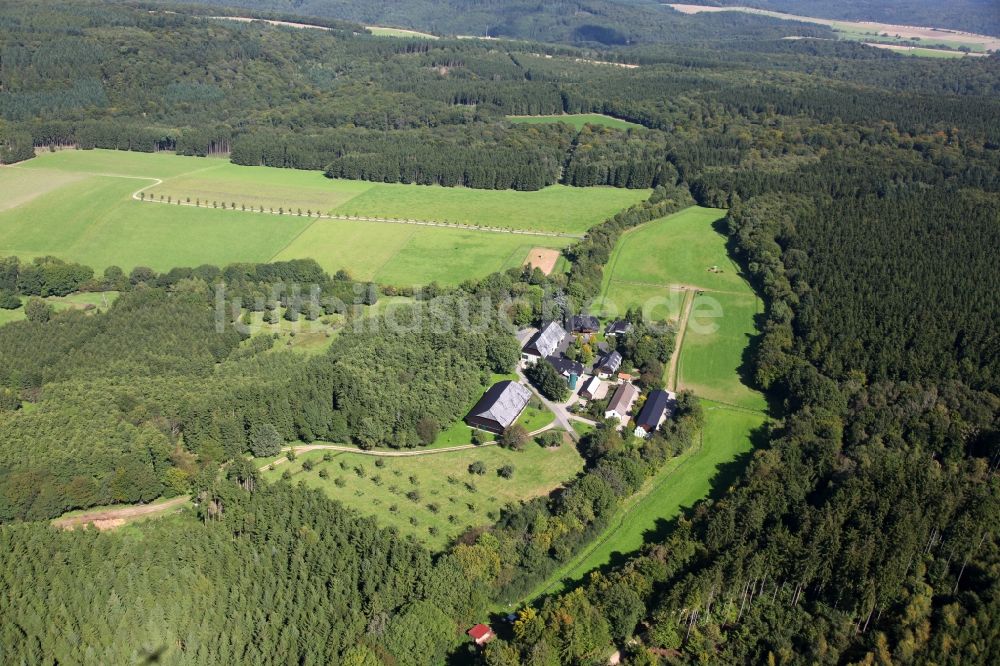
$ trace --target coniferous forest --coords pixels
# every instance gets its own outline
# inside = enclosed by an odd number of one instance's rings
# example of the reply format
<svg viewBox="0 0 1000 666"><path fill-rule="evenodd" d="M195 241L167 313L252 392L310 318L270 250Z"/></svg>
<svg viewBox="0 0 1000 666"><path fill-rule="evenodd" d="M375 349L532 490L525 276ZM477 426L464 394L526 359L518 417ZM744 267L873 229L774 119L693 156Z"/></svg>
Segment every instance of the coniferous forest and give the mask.
<svg viewBox="0 0 1000 666"><path fill-rule="evenodd" d="M647 200L597 225L565 251L569 271L546 276L516 268L447 290L432 284L396 315L404 333L381 325L379 286L327 274L313 260L100 272L51 257L0 258L0 306L27 298L26 320L0 326L0 663L623 664L992 664L1000 660L1000 57L924 60L827 39L825 28L719 15L691 19L653 12L644 2L527 3L244 2L242 11L163 3L22 0L0 4L0 163L27 161L49 146L226 155L244 164L321 170L331 177L531 191L555 183L653 189ZM245 456L261 449L261 431L281 440L416 449L519 360L514 328L552 317L548 295L568 314L599 294L612 249L626 230L696 203L725 209L728 250L765 302L744 368L752 383L767 393L773 421L735 474L638 550L589 576L582 583L519 608L510 623L497 606L521 597L598 537L617 508L658 469L692 445L704 423L703 406L692 395L650 441L627 448L614 431L598 429L580 441L585 470L551 495L512 506L436 554L298 484L266 483ZM337 313L353 322L322 355L300 355L247 335L243 312L218 312L214 287L223 282L250 310L308 319ZM196 508L108 533L57 530L48 522L68 510L190 495ZM491 35L519 40L377 38L362 26L395 15L396 22L453 35L501 13ZM508 114L604 113L641 126L625 129L510 123ZM121 293L106 313L54 312L40 299L91 290ZM204 17L254 14L262 18L303 19L330 29L292 29ZM482 651L470 650L466 628L491 618L499 636ZM459 322L467 298L489 297L508 306ZM282 286L316 285L309 299Z"/></svg>

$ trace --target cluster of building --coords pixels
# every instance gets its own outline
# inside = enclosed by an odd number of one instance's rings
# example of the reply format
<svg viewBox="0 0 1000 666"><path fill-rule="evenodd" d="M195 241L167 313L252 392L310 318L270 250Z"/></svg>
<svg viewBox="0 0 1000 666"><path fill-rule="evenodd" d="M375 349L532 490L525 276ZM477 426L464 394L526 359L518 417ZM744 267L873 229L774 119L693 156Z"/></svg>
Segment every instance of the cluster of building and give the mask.
<svg viewBox="0 0 1000 666"><path fill-rule="evenodd" d="M639 388L633 382L630 374L620 372L623 361L622 355L603 342L596 345L600 356L588 366L565 355L578 336L592 336L601 329L597 317L582 315L570 318L568 331L558 322L552 321L533 334L522 347L522 364L533 363L543 359L552 365L565 379L569 388L580 398L586 401L604 399L610 391L614 391L605 411L605 418L618 420L624 426L633 417L635 436L649 437L673 412L676 395L660 389L650 392L638 413L633 415L633 408L640 396ZM532 398L531 390L516 381L506 380L497 383L488 389L466 417L466 424L498 435L515 423ZM633 325L628 321L618 320L610 323L605 329L605 339L612 339L627 334Z"/></svg>

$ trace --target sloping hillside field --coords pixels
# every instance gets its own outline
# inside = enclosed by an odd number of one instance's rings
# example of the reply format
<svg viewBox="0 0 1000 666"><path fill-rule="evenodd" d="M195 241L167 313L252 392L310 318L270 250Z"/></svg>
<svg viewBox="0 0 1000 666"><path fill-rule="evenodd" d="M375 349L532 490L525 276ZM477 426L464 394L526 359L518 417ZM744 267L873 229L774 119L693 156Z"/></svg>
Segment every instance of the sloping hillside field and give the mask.
<svg viewBox="0 0 1000 666"><path fill-rule="evenodd" d="M0 255L16 254L24 258L49 254L90 265L99 271L110 264L129 269L139 264L163 271L176 266L313 257L331 272L344 268L359 278L403 285L430 283L454 284L523 263L533 247L561 249L601 220L649 195L646 190L552 186L536 192L492 191L326 179L320 172L239 166L217 159L98 150L66 151L43 154L33 160L0 170Z"/></svg>

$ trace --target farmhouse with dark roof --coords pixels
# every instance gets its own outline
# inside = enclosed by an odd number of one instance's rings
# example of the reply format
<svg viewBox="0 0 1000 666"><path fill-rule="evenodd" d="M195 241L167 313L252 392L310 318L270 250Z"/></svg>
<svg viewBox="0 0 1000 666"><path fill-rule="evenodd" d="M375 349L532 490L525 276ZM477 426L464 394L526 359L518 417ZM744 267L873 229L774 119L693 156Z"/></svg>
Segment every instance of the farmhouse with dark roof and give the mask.
<svg viewBox="0 0 1000 666"><path fill-rule="evenodd" d="M649 394L643 407L636 419L635 435L639 437L649 437L663 422L671 412L675 399L674 394L664 390L654 390Z"/></svg>
<svg viewBox="0 0 1000 666"><path fill-rule="evenodd" d="M600 324L597 317L588 315L579 315L571 317L570 322L570 328L573 333L596 333L600 328Z"/></svg>
<svg viewBox="0 0 1000 666"><path fill-rule="evenodd" d="M545 358L559 373L566 377L573 375L582 376L584 373L584 367L582 363L570 359L562 355L552 355Z"/></svg>
<svg viewBox="0 0 1000 666"><path fill-rule="evenodd" d="M532 395L528 388L511 380L506 380L493 385L489 388L466 417L466 423L471 426L499 434L514 423L527 405Z"/></svg>
<svg viewBox="0 0 1000 666"><path fill-rule="evenodd" d="M603 377L608 377L617 373L620 368L623 361L622 355L617 351L612 351L603 358L598 367L598 373Z"/></svg>

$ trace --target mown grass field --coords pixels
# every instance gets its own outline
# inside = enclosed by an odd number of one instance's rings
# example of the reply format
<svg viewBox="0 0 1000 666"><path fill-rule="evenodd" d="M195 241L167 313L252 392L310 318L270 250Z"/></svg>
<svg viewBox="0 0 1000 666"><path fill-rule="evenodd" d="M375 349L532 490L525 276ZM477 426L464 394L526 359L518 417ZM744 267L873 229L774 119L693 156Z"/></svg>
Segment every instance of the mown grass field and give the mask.
<svg viewBox="0 0 1000 666"><path fill-rule="evenodd" d="M587 124L604 126L617 129L640 128L639 124L602 114L592 113L584 114L562 114L527 116L506 116L512 122L530 124L545 124L557 122L568 124L579 130Z"/></svg>
<svg viewBox="0 0 1000 666"><path fill-rule="evenodd" d="M324 451L315 451L299 455L294 462L286 462L262 473L267 481L278 481L285 470L291 471L291 482L321 489L328 495L363 514L377 517L380 524L397 528L402 535L411 535L436 551L469 528L494 523L504 505L545 494L572 478L583 468L583 461L574 447L567 445L549 451L531 443L519 452L493 446L422 456L400 458L367 456L362 454L329 452L330 461L324 462ZM482 461L488 469L484 475L471 474L467 468L475 461ZM504 480L497 471L507 463L514 466L513 478ZM308 459L316 465L311 471L304 471L301 464ZM326 470L328 478L320 478L319 470ZM406 495L411 492L419 493L415 500Z"/></svg>
<svg viewBox="0 0 1000 666"><path fill-rule="evenodd" d="M630 308L640 308L652 320L677 320L683 299L682 287L753 294L726 251L726 239L716 228L724 217L725 210L693 206L661 219L652 221L623 235L611 256L605 270L601 296L591 309L594 313L609 319L624 313Z"/></svg>
<svg viewBox="0 0 1000 666"><path fill-rule="evenodd" d="M701 397L749 409L764 410L767 405L763 395L749 386L741 375L747 365L744 356L753 336L757 334L754 319L762 311L763 305L753 294L739 295L724 293L708 293L695 297L679 359L678 372L678 388L691 390Z"/></svg>
<svg viewBox="0 0 1000 666"><path fill-rule="evenodd" d="M139 264L163 271L175 267L312 257L331 272L344 268L359 278L406 286L434 282L450 285L522 264L533 247L563 248L574 240L567 237L533 236L444 227L299 217L298 209L375 217L415 219L505 228L541 229L550 233L580 233L623 208L648 196L648 191L554 186L537 192L492 191L331 180L316 172L231 165L225 160L101 150L83 151L68 150L48 153L0 172L0 255L15 254L26 259L46 253L87 264L99 271L112 264L128 270ZM242 207L284 209L284 216L242 211ZM173 204L134 201L131 193L145 187L144 196ZM175 205L189 199L204 206Z"/></svg>
<svg viewBox="0 0 1000 666"><path fill-rule="evenodd" d="M702 403L706 411L706 423L700 444L671 461L646 483L643 488L619 509L609 522L609 527L602 537L564 565L543 585L532 592L531 597L558 592L569 582L581 581L587 572L607 564L618 554L632 553L653 537L663 537L675 517L709 494L714 485L726 485L733 479L723 466L752 449L751 433L765 422L765 417L759 413L735 409L704 399Z"/></svg>

